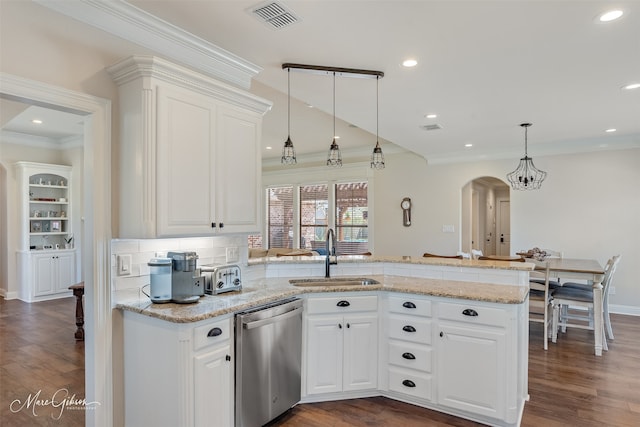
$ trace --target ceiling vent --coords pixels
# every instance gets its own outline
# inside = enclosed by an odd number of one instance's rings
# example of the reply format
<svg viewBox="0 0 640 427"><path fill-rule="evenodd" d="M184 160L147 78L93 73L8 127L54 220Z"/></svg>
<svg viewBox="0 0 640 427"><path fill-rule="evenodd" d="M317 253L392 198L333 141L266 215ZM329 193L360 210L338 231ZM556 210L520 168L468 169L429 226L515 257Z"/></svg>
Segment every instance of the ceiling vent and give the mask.
<svg viewBox="0 0 640 427"><path fill-rule="evenodd" d="M262 3L251 8L250 7L251 14L271 28L274 29L281 29L297 22L300 20L291 10L279 2L269 1L270 2Z"/></svg>
<svg viewBox="0 0 640 427"><path fill-rule="evenodd" d="M432 131L442 129L442 126L438 124L430 124L428 125L419 126L422 127L420 128L426 131Z"/></svg>

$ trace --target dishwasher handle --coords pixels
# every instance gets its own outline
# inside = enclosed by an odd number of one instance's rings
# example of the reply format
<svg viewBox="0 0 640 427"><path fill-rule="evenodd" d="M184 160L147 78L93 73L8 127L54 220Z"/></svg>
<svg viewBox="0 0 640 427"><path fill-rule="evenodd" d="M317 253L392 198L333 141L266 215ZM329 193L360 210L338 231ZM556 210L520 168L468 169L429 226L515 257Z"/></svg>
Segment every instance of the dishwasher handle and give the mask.
<svg viewBox="0 0 640 427"><path fill-rule="evenodd" d="M296 315L303 310L301 306L292 310L277 316L271 317L264 319L251 322L242 322L243 328L248 330L264 326L270 324L292 317Z"/></svg>

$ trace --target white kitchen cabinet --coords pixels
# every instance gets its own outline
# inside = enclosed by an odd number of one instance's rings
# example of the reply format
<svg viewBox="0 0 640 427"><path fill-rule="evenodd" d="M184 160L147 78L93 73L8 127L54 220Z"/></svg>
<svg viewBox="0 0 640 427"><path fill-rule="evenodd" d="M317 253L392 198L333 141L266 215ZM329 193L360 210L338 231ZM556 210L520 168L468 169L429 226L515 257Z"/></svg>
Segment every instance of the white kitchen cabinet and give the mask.
<svg viewBox="0 0 640 427"><path fill-rule="evenodd" d="M124 310L124 378L125 426L142 426L151 425L161 427L188 426L203 427L228 427L234 424L233 410L234 404L232 325L232 317L215 318L193 323L174 323Z"/></svg>
<svg viewBox="0 0 640 427"><path fill-rule="evenodd" d="M344 295L333 297L312 297L307 300L306 337L306 394L310 395L368 390L373 390L377 388L378 331L377 296L350 296Z"/></svg>
<svg viewBox="0 0 640 427"><path fill-rule="evenodd" d="M475 302L446 303L441 301L438 305L437 350L438 357L437 370L437 402L444 407L452 408L482 417L480 420L499 420L508 424L516 422L520 409L517 404L523 401L521 382L525 380L517 359L527 356L519 354L520 348L515 332L522 317L517 311L518 305L483 304Z"/></svg>
<svg viewBox="0 0 640 427"><path fill-rule="evenodd" d="M262 116L270 107L270 102L185 68L152 56L134 56L110 67L109 71L119 87L121 121L120 238L144 238L209 235L220 233L255 232L260 229L260 202L261 162L260 149Z"/></svg>
<svg viewBox="0 0 640 427"><path fill-rule="evenodd" d="M387 299L387 313L385 313L385 321L388 326L388 338L386 347L388 364L387 376L388 380L388 389L393 393L400 393L401 397L417 398L417 402L431 401L433 393L433 368L432 364L433 356L432 337L433 333L432 324L432 302L425 298L412 295L391 294Z"/></svg>

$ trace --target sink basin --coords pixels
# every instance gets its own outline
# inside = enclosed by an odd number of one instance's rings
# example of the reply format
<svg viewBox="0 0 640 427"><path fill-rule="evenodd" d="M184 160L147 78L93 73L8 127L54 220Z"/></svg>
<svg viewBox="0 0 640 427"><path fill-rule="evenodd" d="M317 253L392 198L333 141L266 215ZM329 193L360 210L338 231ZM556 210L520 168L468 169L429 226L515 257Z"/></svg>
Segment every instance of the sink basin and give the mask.
<svg viewBox="0 0 640 427"><path fill-rule="evenodd" d="M315 278L311 279L292 279L288 281L295 286L301 287L324 286L322 287L333 286L337 287L346 286L368 286L381 284L376 280L368 278Z"/></svg>

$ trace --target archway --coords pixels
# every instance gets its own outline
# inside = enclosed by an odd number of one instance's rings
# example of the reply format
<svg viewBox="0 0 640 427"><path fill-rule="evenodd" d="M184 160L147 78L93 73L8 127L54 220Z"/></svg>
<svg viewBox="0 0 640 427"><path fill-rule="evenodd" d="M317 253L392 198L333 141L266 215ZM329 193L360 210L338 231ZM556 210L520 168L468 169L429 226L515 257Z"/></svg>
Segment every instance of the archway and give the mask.
<svg viewBox="0 0 640 427"><path fill-rule="evenodd" d="M461 251L470 253L472 249L481 251L485 255L510 255L510 217L509 213L510 197L510 188L503 180L494 177L484 176L470 181L462 187L461 220Z"/></svg>

